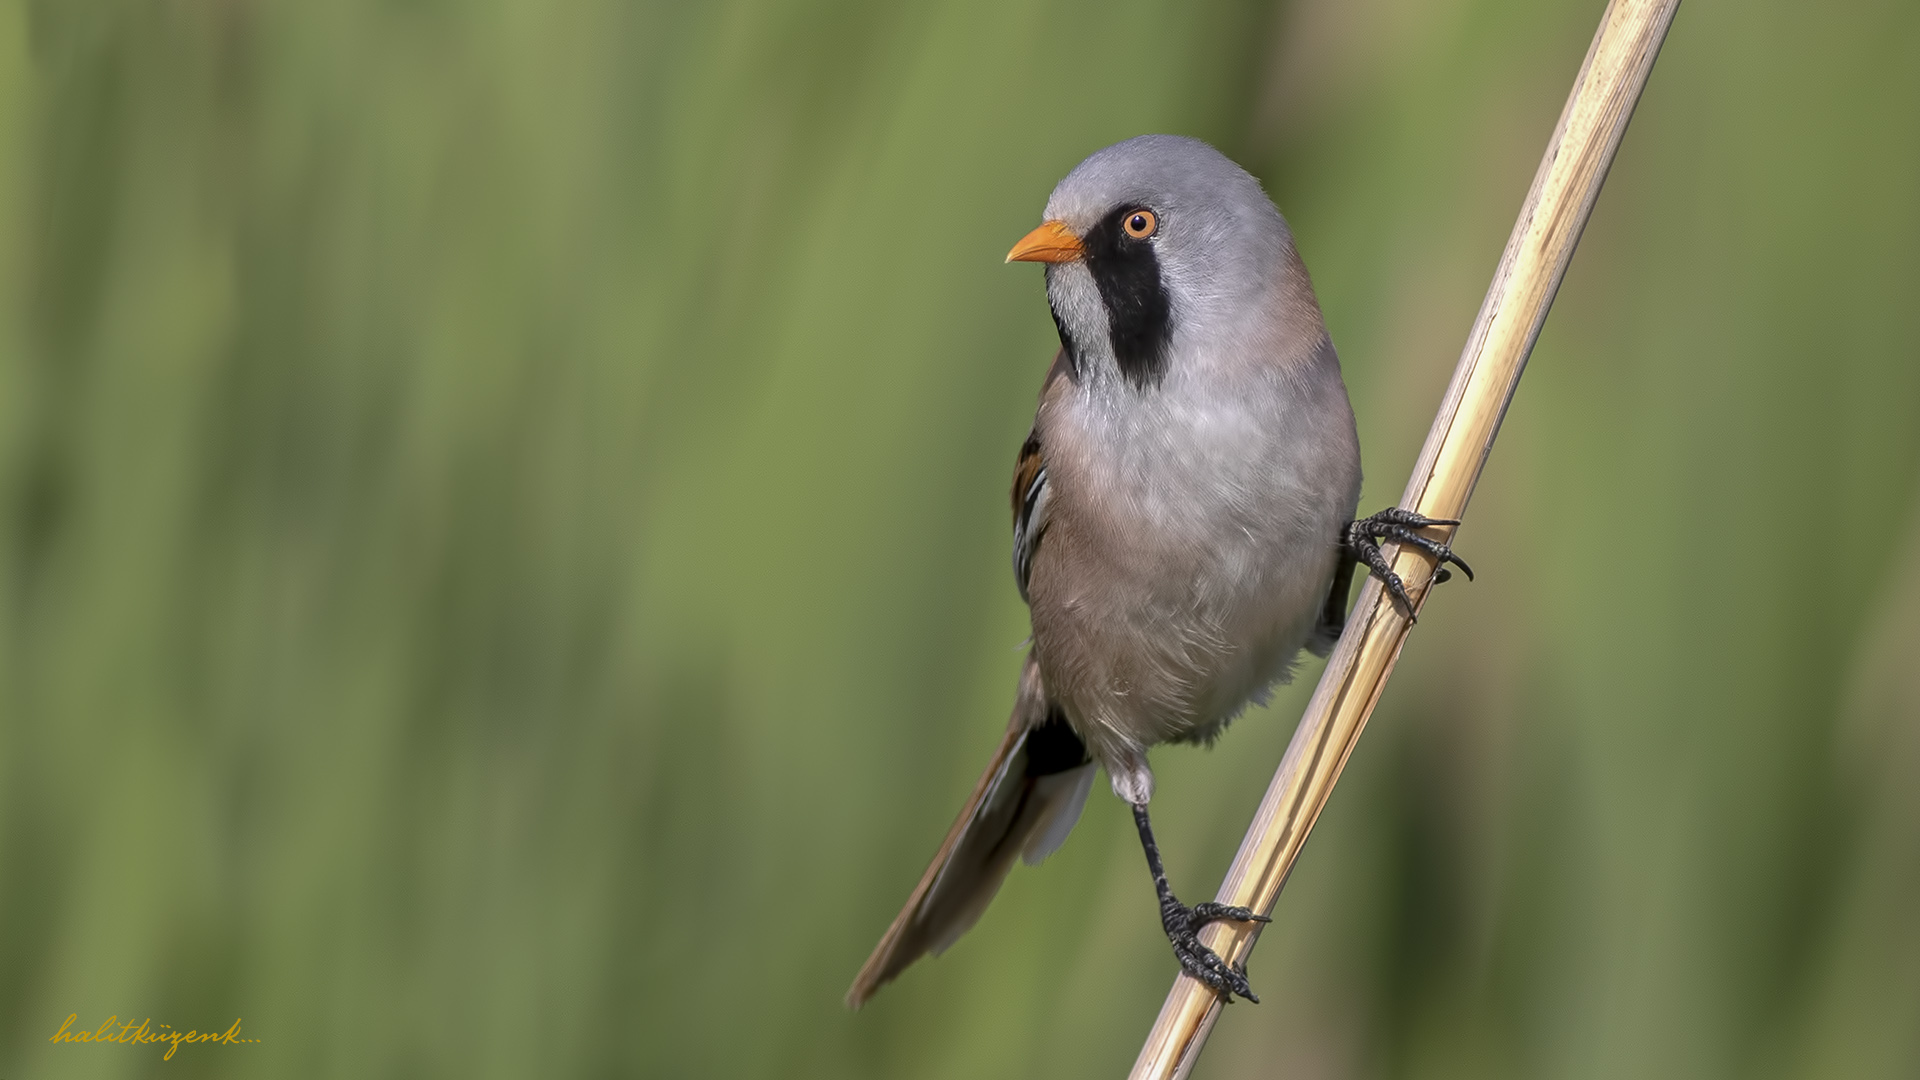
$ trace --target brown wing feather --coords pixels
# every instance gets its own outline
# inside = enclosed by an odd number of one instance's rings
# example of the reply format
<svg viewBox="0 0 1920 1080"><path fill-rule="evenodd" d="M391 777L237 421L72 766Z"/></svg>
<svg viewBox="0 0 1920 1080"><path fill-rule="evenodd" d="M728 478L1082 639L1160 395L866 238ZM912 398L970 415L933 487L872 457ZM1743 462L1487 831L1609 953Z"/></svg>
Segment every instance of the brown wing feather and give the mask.
<svg viewBox="0 0 1920 1080"><path fill-rule="evenodd" d="M1037 431L1030 433L1024 442L1017 459L1011 492L1011 500L1015 521L1016 533L1022 526L1022 519L1030 493L1043 468L1043 460Z"/></svg>
<svg viewBox="0 0 1920 1080"><path fill-rule="evenodd" d="M1013 568L1017 587L1023 600L1027 599L1029 573L1032 560L1046 526L1045 504L1047 475L1043 448L1037 422L1022 445L1017 461L1011 493L1014 531ZM1055 381L1063 377L1072 378L1064 348L1057 355L1042 389L1042 399Z"/></svg>
<svg viewBox="0 0 1920 1080"><path fill-rule="evenodd" d="M1037 424L1022 445L1017 461L1011 493L1012 508L1015 517L1016 533L1021 529L1023 511L1034 482L1042 470L1043 462ZM1042 385L1041 398L1045 397L1047 391L1057 379L1072 377L1071 366L1065 348L1058 350Z"/></svg>

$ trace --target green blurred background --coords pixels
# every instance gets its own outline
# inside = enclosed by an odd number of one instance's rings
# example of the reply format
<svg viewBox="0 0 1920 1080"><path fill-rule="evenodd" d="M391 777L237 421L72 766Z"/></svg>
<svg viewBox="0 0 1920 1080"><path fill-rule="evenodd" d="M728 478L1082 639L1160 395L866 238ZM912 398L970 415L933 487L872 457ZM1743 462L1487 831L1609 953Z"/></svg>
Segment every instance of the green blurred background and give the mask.
<svg viewBox="0 0 1920 1080"><path fill-rule="evenodd" d="M0 10L0 1068L4 1080L136 1077L1111 1077L1123 1074L1174 973L1130 824L1102 785L1064 852L1016 875L976 931L851 1015L839 997L937 844L1003 725L1026 628L1008 568L1007 479L1054 341L1036 270L1000 265L1062 174L1097 147L1148 130L1204 136L1256 171L1294 225L1342 353L1366 448L1368 509L1395 501L1602 7L1601 0L1283 0L1279 3L492 0L8 0ZM1228 1011L1199 1077L1914 1078L1920 1071L1920 13L1913 0L1687 0L1652 79L1459 538L1482 577L1437 594L1252 963L1265 1003ZM1317 672L1210 751L1162 750L1156 812L1175 885L1195 899L1218 883ZM222 1029L239 1016L256 1045L181 1050L49 1044L68 1013Z"/></svg>

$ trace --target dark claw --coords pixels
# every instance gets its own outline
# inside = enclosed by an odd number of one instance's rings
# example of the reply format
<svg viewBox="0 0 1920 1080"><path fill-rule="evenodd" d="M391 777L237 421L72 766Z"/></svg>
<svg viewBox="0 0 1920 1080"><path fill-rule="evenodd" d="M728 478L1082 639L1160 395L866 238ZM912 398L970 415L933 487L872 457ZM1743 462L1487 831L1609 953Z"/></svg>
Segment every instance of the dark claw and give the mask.
<svg viewBox="0 0 1920 1080"><path fill-rule="evenodd" d="M1272 922L1269 917L1260 915L1245 907L1224 905L1211 901L1192 906L1188 918L1190 927L1196 931L1207 924L1218 921L1249 921L1263 923Z"/></svg>
<svg viewBox="0 0 1920 1080"><path fill-rule="evenodd" d="M1458 526L1461 522L1456 519L1433 519L1396 506L1387 508L1361 521L1371 524L1384 524L1408 526L1419 528L1434 526Z"/></svg>
<svg viewBox="0 0 1920 1080"><path fill-rule="evenodd" d="M1231 1003L1236 995L1257 1004L1261 999L1252 991L1243 966L1228 965L1212 950L1201 944L1196 937L1189 933L1171 937L1173 950L1184 971L1216 992L1224 1003Z"/></svg>
<svg viewBox="0 0 1920 1080"><path fill-rule="evenodd" d="M1368 529L1371 519L1361 519L1347 525L1345 541L1349 554L1368 569L1375 577L1379 578L1398 609L1411 622L1418 622L1400 576L1393 571Z"/></svg>
<svg viewBox="0 0 1920 1080"><path fill-rule="evenodd" d="M1439 569L1444 571L1446 562L1459 566L1470 582L1475 579L1471 567L1454 554L1448 544L1430 538L1403 526L1387 525L1374 530L1375 535L1416 547L1435 559L1440 565Z"/></svg>
<svg viewBox="0 0 1920 1080"><path fill-rule="evenodd" d="M1163 904L1163 925L1176 956L1185 971L1220 994L1225 1002L1231 1003L1235 994L1257 1004L1260 1000L1251 989L1243 966L1228 965L1217 953L1198 941L1198 931L1208 923L1225 920L1267 922L1271 920L1248 909L1208 902L1190 908L1174 900Z"/></svg>
<svg viewBox="0 0 1920 1080"><path fill-rule="evenodd" d="M1471 567L1451 551L1450 545L1430 538L1414 530L1435 526L1452 526L1460 524L1457 519L1435 519L1396 507L1390 507L1371 516L1348 523L1344 538L1348 553L1380 579L1399 612L1411 622L1418 622L1402 579L1392 569L1379 547L1379 540L1392 541L1416 548L1436 561L1434 583L1444 583L1452 578L1447 564L1457 565L1470 581L1475 578Z"/></svg>

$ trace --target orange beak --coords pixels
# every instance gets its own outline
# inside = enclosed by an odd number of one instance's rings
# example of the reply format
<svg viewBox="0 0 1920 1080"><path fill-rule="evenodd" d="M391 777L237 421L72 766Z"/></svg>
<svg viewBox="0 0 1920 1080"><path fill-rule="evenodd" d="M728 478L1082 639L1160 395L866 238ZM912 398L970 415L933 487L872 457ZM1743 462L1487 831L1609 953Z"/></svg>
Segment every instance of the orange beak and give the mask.
<svg viewBox="0 0 1920 1080"><path fill-rule="evenodd" d="M1024 236L1007 255L1006 262L1021 261L1056 263L1076 261L1084 257L1085 250L1081 240L1060 221L1048 221Z"/></svg>

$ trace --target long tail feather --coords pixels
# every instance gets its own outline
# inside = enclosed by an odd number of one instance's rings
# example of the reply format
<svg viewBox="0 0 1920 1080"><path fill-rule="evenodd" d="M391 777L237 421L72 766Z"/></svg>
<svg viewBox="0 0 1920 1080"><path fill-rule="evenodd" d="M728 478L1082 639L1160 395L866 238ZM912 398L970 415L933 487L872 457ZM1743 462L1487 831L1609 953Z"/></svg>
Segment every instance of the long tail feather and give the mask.
<svg viewBox="0 0 1920 1080"><path fill-rule="evenodd" d="M1034 864L1059 847L1079 816L1095 771L1083 744L1058 712L1048 707L1036 664L1029 658L1006 734L922 879L857 976L845 999L855 1009L922 955L942 952L978 920L1003 882L1017 855Z"/></svg>

